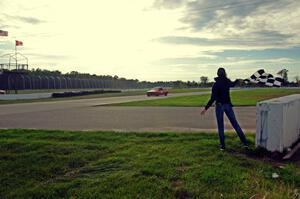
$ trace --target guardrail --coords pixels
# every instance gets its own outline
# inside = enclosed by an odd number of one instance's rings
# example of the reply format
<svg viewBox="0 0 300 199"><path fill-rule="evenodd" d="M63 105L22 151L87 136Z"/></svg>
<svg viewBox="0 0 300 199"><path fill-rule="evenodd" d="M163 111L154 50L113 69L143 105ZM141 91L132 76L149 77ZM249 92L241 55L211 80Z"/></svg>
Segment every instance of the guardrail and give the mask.
<svg viewBox="0 0 300 199"><path fill-rule="evenodd" d="M122 91L120 90L92 90L88 91L67 91L63 92L47 93L41 93L23 94L6 94L0 95L0 100L15 100L34 99L55 98L72 97L77 96L90 95L95 94L114 93L119 93Z"/></svg>
<svg viewBox="0 0 300 199"><path fill-rule="evenodd" d="M34 93L30 94L6 94L0 95L0 100L16 100L33 99L37 99L50 98L52 97L52 93Z"/></svg>

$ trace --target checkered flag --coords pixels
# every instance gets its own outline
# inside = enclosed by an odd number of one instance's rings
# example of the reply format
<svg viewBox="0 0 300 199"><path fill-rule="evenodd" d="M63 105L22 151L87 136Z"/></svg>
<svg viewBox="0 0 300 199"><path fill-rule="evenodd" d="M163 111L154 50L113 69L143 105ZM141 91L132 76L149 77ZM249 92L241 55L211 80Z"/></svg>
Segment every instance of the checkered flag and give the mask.
<svg viewBox="0 0 300 199"><path fill-rule="evenodd" d="M284 81L282 77L275 77L271 74L265 72L264 69L260 69L249 78L244 80L245 83L254 83L263 85L271 87L281 87L281 85L283 82Z"/></svg>

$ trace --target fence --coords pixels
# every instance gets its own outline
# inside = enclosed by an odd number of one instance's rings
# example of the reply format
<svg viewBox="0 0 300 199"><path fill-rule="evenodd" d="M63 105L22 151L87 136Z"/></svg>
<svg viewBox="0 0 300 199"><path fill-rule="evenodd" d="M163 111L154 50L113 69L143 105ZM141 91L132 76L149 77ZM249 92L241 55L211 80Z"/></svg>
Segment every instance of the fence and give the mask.
<svg viewBox="0 0 300 199"><path fill-rule="evenodd" d="M29 90L36 89L83 89L106 88L137 88L139 84L135 83L125 82L121 82L112 78L108 79L96 77L94 78L89 78L71 77L60 75L55 76L55 75L48 76L46 75L32 75L20 72L15 72L7 71L0 74L0 90L24 90L31 89Z"/></svg>

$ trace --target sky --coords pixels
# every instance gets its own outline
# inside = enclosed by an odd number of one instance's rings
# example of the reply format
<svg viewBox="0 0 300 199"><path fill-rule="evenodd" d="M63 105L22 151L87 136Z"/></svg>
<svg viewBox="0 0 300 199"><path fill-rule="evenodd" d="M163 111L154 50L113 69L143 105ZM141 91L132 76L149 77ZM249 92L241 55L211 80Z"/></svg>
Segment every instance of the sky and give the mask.
<svg viewBox="0 0 300 199"><path fill-rule="evenodd" d="M23 42L23 46L18 47L18 51L29 58L29 68L39 68L51 70L59 70L64 73L72 71L102 75L115 75L126 78L153 81L199 81L200 76L208 76L211 81L216 75L216 70L220 67L225 67L230 78L246 78L261 68L274 75L280 70L284 68L289 70L289 80L293 81L295 77L300 75L300 0L294 0L140 0L75 0L0 0L0 30L9 31L9 37L0 37L0 55L14 52L14 43L16 39ZM8 62L3 57L0 62Z"/></svg>

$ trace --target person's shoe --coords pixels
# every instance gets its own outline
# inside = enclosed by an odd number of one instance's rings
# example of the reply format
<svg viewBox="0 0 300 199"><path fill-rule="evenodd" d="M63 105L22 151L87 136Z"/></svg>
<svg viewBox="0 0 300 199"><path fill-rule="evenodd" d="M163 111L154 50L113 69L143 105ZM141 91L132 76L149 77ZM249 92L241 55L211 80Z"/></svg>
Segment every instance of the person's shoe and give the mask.
<svg viewBox="0 0 300 199"><path fill-rule="evenodd" d="M249 145L248 144L244 144L243 147L244 149L248 150L249 149Z"/></svg>
<svg viewBox="0 0 300 199"><path fill-rule="evenodd" d="M220 151L224 151L225 149L225 147L224 146L220 146Z"/></svg>

